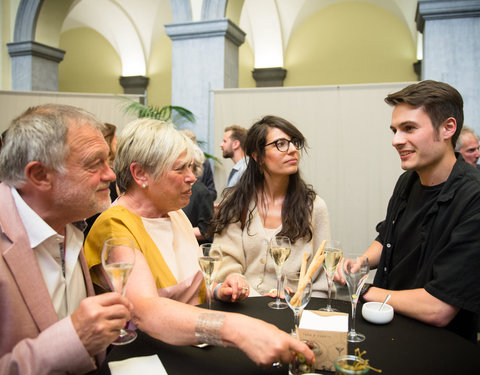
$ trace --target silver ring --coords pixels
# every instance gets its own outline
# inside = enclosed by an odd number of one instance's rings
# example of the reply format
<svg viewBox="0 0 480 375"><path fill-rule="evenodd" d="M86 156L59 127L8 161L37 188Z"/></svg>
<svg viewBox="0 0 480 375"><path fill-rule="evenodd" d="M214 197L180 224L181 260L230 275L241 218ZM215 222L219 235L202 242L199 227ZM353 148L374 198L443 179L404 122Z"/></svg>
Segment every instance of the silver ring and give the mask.
<svg viewBox="0 0 480 375"><path fill-rule="evenodd" d="M249 287L247 286L243 286L242 289L245 290L249 290Z"/></svg>
<svg viewBox="0 0 480 375"><path fill-rule="evenodd" d="M274 362L273 364L272 362L272 367L276 368L280 368L284 365L280 362Z"/></svg>

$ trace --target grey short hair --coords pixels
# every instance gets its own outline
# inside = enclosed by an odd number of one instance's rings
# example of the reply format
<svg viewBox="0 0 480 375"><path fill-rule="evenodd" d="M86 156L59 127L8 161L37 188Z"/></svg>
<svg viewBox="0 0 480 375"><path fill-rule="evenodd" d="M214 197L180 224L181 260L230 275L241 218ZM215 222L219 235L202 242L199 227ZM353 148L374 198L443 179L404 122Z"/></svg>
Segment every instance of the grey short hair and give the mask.
<svg viewBox="0 0 480 375"><path fill-rule="evenodd" d="M67 105L55 104L46 104L27 109L23 114L13 120L6 132L3 146L0 151L0 180L11 186L19 188L26 182L25 168L29 162L36 161L60 173L65 173L65 163L69 153L69 148L67 144L67 133L70 125L83 126L88 126L102 131L104 124L97 119L93 114L80 108Z"/></svg>
<svg viewBox="0 0 480 375"><path fill-rule="evenodd" d="M454 150L459 152L463 145L463 140L465 136L465 135L469 134L473 136L478 142L479 138L475 131L471 128L466 126L463 126L455 148L456 149Z"/></svg>
<svg viewBox="0 0 480 375"><path fill-rule="evenodd" d="M142 118L129 123L120 133L118 137L117 153L114 164L114 169L117 175L117 186L122 194L131 187L134 181L130 171L130 165L135 162L146 171L154 176L155 179L161 176L172 168L173 164L182 153L187 152L186 158L193 159L194 145L192 141L186 136L175 129L173 124L158 120L147 118Z"/></svg>

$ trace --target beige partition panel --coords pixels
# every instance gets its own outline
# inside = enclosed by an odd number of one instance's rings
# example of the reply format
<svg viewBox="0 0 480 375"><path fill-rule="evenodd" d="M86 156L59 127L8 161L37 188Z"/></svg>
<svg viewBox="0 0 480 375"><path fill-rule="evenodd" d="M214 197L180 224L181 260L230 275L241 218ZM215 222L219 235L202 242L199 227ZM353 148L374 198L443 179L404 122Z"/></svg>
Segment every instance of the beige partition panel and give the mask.
<svg viewBox="0 0 480 375"><path fill-rule="evenodd" d="M376 237L375 225L385 217L387 204L395 183L401 171L399 157L391 144L392 134L390 129L391 109L383 100L387 94L405 87L408 83L356 85L314 87L214 90L214 125L215 155L221 159L222 155L219 147L225 126L236 124L248 127L264 115L271 114L286 118L298 127L306 137L309 147L301 162L301 171L305 179L327 203L330 213L332 237L342 241L346 254L361 254ZM219 193L225 187L228 174L233 164L230 160L223 159L223 165L215 165L215 181Z"/></svg>
<svg viewBox="0 0 480 375"><path fill-rule="evenodd" d="M119 129L135 118L130 115L126 116L123 110L125 101L118 95L51 92L33 92L11 91L0 91L0 111L1 115L0 122L0 132L7 128L12 120L29 107L47 103L57 103L71 105L83 108L95 114L101 121L111 123L117 126ZM133 100L139 101L140 96L136 95L121 95Z"/></svg>

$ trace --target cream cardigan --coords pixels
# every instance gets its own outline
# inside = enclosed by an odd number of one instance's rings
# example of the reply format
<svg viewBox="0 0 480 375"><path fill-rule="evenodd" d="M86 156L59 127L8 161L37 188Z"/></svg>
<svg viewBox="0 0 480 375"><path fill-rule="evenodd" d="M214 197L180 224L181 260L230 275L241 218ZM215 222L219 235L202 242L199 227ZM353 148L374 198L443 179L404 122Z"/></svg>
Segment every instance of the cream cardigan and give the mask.
<svg viewBox="0 0 480 375"><path fill-rule="evenodd" d="M228 225L221 234L214 237L214 243L221 246L223 254L223 260L217 275L217 281L221 282L230 274L235 273L244 275L251 287L260 294L264 294L276 287L277 282L273 260L267 253L267 243L269 239L262 224L257 208L253 212L252 222L247 234L247 225L242 231L240 222ZM303 239L299 239L292 246L292 251L283 268L283 274L300 270L303 252L309 252L309 263L323 239L330 239L330 225L327 207L323 199L317 196L315 200L312 215L312 227L313 237L311 241L307 242ZM314 285L314 296L323 297L327 296L327 280L322 266L313 277ZM274 233L278 233L282 227L279 227ZM250 208L254 205L252 201Z"/></svg>

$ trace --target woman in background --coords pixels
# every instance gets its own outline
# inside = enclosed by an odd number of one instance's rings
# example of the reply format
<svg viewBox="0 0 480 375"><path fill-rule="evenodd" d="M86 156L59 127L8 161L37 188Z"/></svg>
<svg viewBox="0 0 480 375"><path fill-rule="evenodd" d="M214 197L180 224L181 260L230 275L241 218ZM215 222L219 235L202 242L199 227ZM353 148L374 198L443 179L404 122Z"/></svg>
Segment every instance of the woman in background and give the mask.
<svg viewBox="0 0 480 375"><path fill-rule="evenodd" d="M301 177L299 172L300 150L305 146L305 138L295 126L286 120L275 116L266 116L249 128L245 145L245 151L249 161L246 171L237 185L225 191L217 213L212 222L212 231L215 235L213 243L221 245L223 253L223 260L217 276L219 282L232 273L244 275L252 288L261 294L276 295L276 275L273 261L267 251L267 243L274 235L283 235L290 238L292 245L292 251L283 268L285 273L300 270L303 253L307 252L311 260L322 240L330 238L330 228L328 211L325 203ZM314 296L326 296L327 282L323 268L313 278Z"/></svg>

